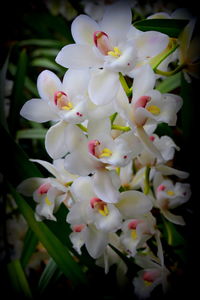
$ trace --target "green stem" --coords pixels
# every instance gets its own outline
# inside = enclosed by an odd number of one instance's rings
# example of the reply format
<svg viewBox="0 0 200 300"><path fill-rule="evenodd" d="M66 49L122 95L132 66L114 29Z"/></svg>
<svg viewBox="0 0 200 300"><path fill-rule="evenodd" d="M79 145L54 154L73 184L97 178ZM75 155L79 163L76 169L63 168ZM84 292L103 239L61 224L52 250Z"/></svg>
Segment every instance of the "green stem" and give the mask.
<svg viewBox="0 0 200 300"><path fill-rule="evenodd" d="M180 46L177 44L175 39L171 38L168 45L166 49L165 49L159 54L151 59L149 62L153 70L156 71L158 66L171 54Z"/></svg>
<svg viewBox="0 0 200 300"><path fill-rule="evenodd" d="M117 130L125 131L126 132L131 130L131 128L127 126L114 125L114 123L111 128Z"/></svg>
<svg viewBox="0 0 200 300"><path fill-rule="evenodd" d="M115 113L110 116L111 124L112 126L118 114L116 111Z"/></svg>
<svg viewBox="0 0 200 300"><path fill-rule="evenodd" d="M80 129L86 132L88 131L86 127L81 124L76 124Z"/></svg>
<svg viewBox="0 0 200 300"><path fill-rule="evenodd" d="M182 64L180 65L175 69L171 71L166 72L158 69L155 70L155 73L160 75L167 76L171 76L177 73L182 70L185 66L185 64Z"/></svg>
<svg viewBox="0 0 200 300"><path fill-rule="evenodd" d="M132 95L132 89L128 87L128 85L124 77L120 71L119 73L119 79L124 90L128 98L129 97Z"/></svg>
<svg viewBox="0 0 200 300"><path fill-rule="evenodd" d="M144 186L144 193L146 196L149 192L150 188L150 183L149 176L151 168L148 166L147 165L145 171Z"/></svg>

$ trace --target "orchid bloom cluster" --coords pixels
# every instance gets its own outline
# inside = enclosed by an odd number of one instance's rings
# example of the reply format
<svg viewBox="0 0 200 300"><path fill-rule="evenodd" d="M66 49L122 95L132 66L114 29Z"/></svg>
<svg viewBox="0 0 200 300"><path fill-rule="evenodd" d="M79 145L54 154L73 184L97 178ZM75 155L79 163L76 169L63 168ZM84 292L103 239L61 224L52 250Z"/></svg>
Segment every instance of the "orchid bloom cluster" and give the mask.
<svg viewBox="0 0 200 300"><path fill-rule="evenodd" d="M177 115L182 105L182 98L176 94L167 93L163 94L156 89L157 80L160 76L153 71L152 64L160 54L168 50L172 40L165 34L155 31L142 32L133 26L131 9L125 1L116 3L107 7L101 20L97 22L85 14L77 16L72 23L71 32L75 42L64 47L57 55L56 62L68 69L62 81L52 71L46 70L38 76L37 85L40 98L27 101L21 109L21 115L26 119L40 123L49 121L51 125L45 137L46 151L52 159L52 163L36 159L32 160L47 169L51 175L47 178L28 178L19 185L18 190L26 196L32 196L36 203L35 216L38 221L46 219L56 221L55 213L63 202L69 210L65 220L71 227L70 239L75 250L80 255L84 245L90 256L96 260L96 264L104 268L107 274L111 265L116 264L118 279L122 281L127 272L127 266L116 250L142 268L133 279L135 293L142 298L147 298L155 287L161 284L165 292L167 288L167 278L170 272L165 265L162 243L162 232L158 229L155 211L174 224L185 225L183 217L173 213L173 209L188 201L191 193L189 184L181 182L190 174L169 166L179 148L169 136L159 136L154 132L159 124L164 123L175 127L177 120ZM166 58L168 64L175 58L171 55ZM157 251L151 249L151 241L157 246Z"/></svg>

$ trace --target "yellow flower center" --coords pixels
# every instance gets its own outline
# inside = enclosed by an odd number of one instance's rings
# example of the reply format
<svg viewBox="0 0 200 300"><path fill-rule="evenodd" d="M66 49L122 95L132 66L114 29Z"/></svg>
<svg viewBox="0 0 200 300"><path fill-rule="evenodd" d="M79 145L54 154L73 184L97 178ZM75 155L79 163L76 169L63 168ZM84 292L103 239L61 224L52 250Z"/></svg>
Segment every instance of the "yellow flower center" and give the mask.
<svg viewBox="0 0 200 300"><path fill-rule="evenodd" d="M169 196L173 196L175 194L174 191L170 190L168 190L167 193Z"/></svg>
<svg viewBox="0 0 200 300"><path fill-rule="evenodd" d="M106 204L103 204L105 205L101 205L103 206L99 208L98 211L102 216L106 216L110 213L109 212L108 208Z"/></svg>
<svg viewBox="0 0 200 300"><path fill-rule="evenodd" d="M144 280L145 287L146 285L147 287L152 285L152 282L150 281Z"/></svg>
<svg viewBox="0 0 200 300"><path fill-rule="evenodd" d="M134 230L131 230L131 238L134 240L138 239L137 238L137 234L136 229L132 229Z"/></svg>
<svg viewBox="0 0 200 300"><path fill-rule="evenodd" d="M49 199L48 197L44 197L46 198L44 200L47 205L50 206L52 205L52 203Z"/></svg>
<svg viewBox="0 0 200 300"><path fill-rule="evenodd" d="M158 106L154 105L151 105L146 108L150 113L152 113L154 115L159 115L160 113L160 108Z"/></svg>
<svg viewBox="0 0 200 300"><path fill-rule="evenodd" d="M102 152L99 156L99 158L106 157L110 157L112 155L112 151L108 148L104 148L102 151Z"/></svg>
<svg viewBox="0 0 200 300"><path fill-rule="evenodd" d="M122 54L118 47L114 47L114 51L108 51L108 53L106 54L113 56L114 57L118 57Z"/></svg>

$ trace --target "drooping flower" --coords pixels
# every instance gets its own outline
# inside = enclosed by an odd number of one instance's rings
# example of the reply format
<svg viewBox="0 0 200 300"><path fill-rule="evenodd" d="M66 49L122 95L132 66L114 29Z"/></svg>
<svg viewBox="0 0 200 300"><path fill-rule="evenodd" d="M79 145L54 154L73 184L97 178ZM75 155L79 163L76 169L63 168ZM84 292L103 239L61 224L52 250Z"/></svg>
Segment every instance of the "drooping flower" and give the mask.
<svg viewBox="0 0 200 300"><path fill-rule="evenodd" d="M182 99L180 96L173 94L162 94L157 90L154 89L156 78L154 73L150 66L146 64L138 70L135 76L133 84L133 95L131 103L130 103L123 89L121 88L118 94L116 105L116 109L121 116L126 119L129 124L137 133L139 137L145 148L158 158L162 160L160 153L150 140L146 132L150 134L154 131L158 124L164 122L171 126L175 126L177 119L177 113L180 109L182 105Z"/></svg>
<svg viewBox="0 0 200 300"><path fill-rule="evenodd" d="M159 208L162 214L171 222L180 225L185 225L185 222L182 216L179 216L172 213L171 210L183 204L188 201L191 195L190 185L186 183L175 182L175 186L171 180L163 178L163 176L158 172L157 172L154 177L154 189L156 197L155 201L155 205Z"/></svg>
<svg viewBox="0 0 200 300"><path fill-rule="evenodd" d="M155 219L152 215L151 213L140 216L138 214L138 217L133 219L129 219L124 222L122 226L122 232L120 236L121 242L128 254L133 257L137 254L137 249L143 247L145 242L155 233L155 223L156 223Z"/></svg>
<svg viewBox="0 0 200 300"><path fill-rule="evenodd" d="M163 249L160 237L160 232L156 229L155 236L155 240L157 247L157 256L154 255L148 246L142 252L138 253L135 257L135 263L143 269L138 272L138 276L133 279L134 291L137 296L141 299L148 299L150 296L152 291L160 284L165 294L168 288L168 283L167 279L170 273L166 267L164 262L164 258Z"/></svg>
<svg viewBox="0 0 200 300"><path fill-rule="evenodd" d="M77 225L72 225L71 227L73 231L70 235L69 237L72 243L75 250L80 254L81 254L81 248L84 244L86 248L91 257L95 259L101 256L103 253L108 243L109 235L108 233L97 229L93 224L89 225L85 224L75 224Z"/></svg>
<svg viewBox="0 0 200 300"><path fill-rule="evenodd" d="M56 221L54 214L58 209L61 203L65 202L67 206L71 199L69 192L68 194L69 188L73 180L78 177L67 172L64 168L63 159L58 159L51 164L48 162L40 160L32 160L38 163L45 167L51 174L55 176L55 178L51 177L45 178L29 178L20 183L18 187L18 191L24 195L29 197L33 197L34 201L37 203L35 211L35 216L37 221L42 221L43 219L47 219Z"/></svg>

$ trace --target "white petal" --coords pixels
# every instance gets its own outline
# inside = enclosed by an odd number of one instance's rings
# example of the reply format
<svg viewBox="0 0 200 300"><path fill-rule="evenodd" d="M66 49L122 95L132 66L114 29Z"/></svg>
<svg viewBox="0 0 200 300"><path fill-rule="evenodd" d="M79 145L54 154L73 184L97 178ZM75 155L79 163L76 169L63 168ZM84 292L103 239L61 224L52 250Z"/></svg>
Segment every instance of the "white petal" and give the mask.
<svg viewBox="0 0 200 300"><path fill-rule="evenodd" d="M94 223L97 228L98 229L107 232L114 232L120 228L122 220L122 217L119 211L115 206L111 204L107 204L108 209L108 213L109 212L107 216L103 216L99 213L97 213L97 215L95 217Z"/></svg>
<svg viewBox="0 0 200 300"><path fill-rule="evenodd" d="M48 154L54 159L60 158L67 154L68 150L66 146L65 141L66 136L65 131L67 125L68 124L63 121L60 122L49 128L49 129L47 132L45 140L45 147Z"/></svg>
<svg viewBox="0 0 200 300"><path fill-rule="evenodd" d="M58 54L56 58L56 62L61 65L67 68L78 69L84 68L95 67L97 68L102 67L102 60L98 58L90 45L83 45L71 44L62 48L60 52Z"/></svg>
<svg viewBox="0 0 200 300"><path fill-rule="evenodd" d="M158 165L157 164L156 169L164 175L175 175L179 177L179 178L183 178L184 179L188 177L189 175L189 173L187 172L182 171L169 167L165 165Z"/></svg>
<svg viewBox="0 0 200 300"><path fill-rule="evenodd" d="M108 34L109 38L112 40L114 47L122 38L126 37L131 26L132 19L132 15L130 7L127 5L126 1L117 1L119 2L113 5L107 6L102 20L100 23L101 29Z"/></svg>
<svg viewBox="0 0 200 300"><path fill-rule="evenodd" d="M80 150L82 149L76 149L78 150L74 150L73 152L66 156L65 161L65 167L69 172L73 174L77 174L82 176L86 176L94 172L97 167L102 166L100 165L102 164L97 161L92 159L90 155L85 151Z"/></svg>
<svg viewBox="0 0 200 300"><path fill-rule="evenodd" d="M149 64L147 64L138 69L138 70L134 78L133 87L133 100L134 102L137 101L140 96L148 95L146 93L154 88L155 83L156 79L155 74Z"/></svg>
<svg viewBox="0 0 200 300"><path fill-rule="evenodd" d="M83 232L78 233L76 232L72 232L69 236L70 239L73 245L73 247L81 256L81 250L80 250L82 246L83 246L85 241L84 240Z"/></svg>
<svg viewBox="0 0 200 300"><path fill-rule="evenodd" d="M146 149L146 150L151 152L151 153L161 161L163 161L163 159L160 152L159 151L152 142L149 138L149 137L145 131L144 131L143 127L137 127L136 131L140 139L140 140Z"/></svg>
<svg viewBox="0 0 200 300"><path fill-rule="evenodd" d="M70 224L74 225L79 224L83 224L87 222L88 222L87 218L84 218L84 213L83 213L85 209L84 210L84 205L82 205L87 202L85 201L84 203L82 202L77 202L74 204L73 205L67 215L66 221Z"/></svg>
<svg viewBox="0 0 200 300"><path fill-rule="evenodd" d="M21 182L17 187L17 191L27 197L33 196L33 192L38 189L39 186L43 184L46 180L47 179L39 178L28 178Z"/></svg>
<svg viewBox="0 0 200 300"><path fill-rule="evenodd" d="M162 210L163 215L171 222L178 225L185 225L185 222L182 216L175 215L168 210Z"/></svg>
<svg viewBox="0 0 200 300"><path fill-rule="evenodd" d="M105 119L96 120L92 120L88 122L88 139L91 140L95 139L100 140L104 139L104 137L111 136L111 123L109 118L105 118Z"/></svg>
<svg viewBox="0 0 200 300"><path fill-rule="evenodd" d="M88 105L89 109L88 113L88 117L90 120L94 119L96 120L105 118L111 116L116 111L114 107L114 103L112 102L109 103L105 105L95 105L93 102L89 101Z"/></svg>
<svg viewBox="0 0 200 300"><path fill-rule="evenodd" d="M56 177L59 177L59 174L55 167L50 163L46 161L35 159L30 159L30 161L38 163L48 170L50 173Z"/></svg>
<svg viewBox="0 0 200 300"><path fill-rule="evenodd" d="M37 80L37 86L40 97L45 100L52 102L54 101L54 93L62 90L62 85L60 80L53 72L46 70L42 72L41 72Z"/></svg>
<svg viewBox="0 0 200 300"><path fill-rule="evenodd" d="M141 192L137 191L125 191L127 192L122 192L120 195L120 199L118 203L116 205L117 207L124 217L125 218L132 218L137 217L146 213L150 211L152 207L152 204L150 199Z"/></svg>
<svg viewBox="0 0 200 300"><path fill-rule="evenodd" d="M86 239L85 243L87 250L89 253L93 258L97 258L101 255L102 255L104 250L107 245L108 241L108 237L107 233L101 232L103 231L98 230L93 226L88 226L88 229L86 233Z"/></svg>
<svg viewBox="0 0 200 300"><path fill-rule="evenodd" d="M91 177L87 177L89 176L85 177L80 177L75 180L71 186L70 190L72 194L75 199L75 200L82 201L89 200L96 196L95 195L93 191L93 185L92 187Z"/></svg>
<svg viewBox="0 0 200 300"><path fill-rule="evenodd" d="M85 93L86 93L88 86L90 75L89 69L88 71L87 69L81 70L77 70L69 69L65 74L63 80L63 91L70 95L68 96L73 99L76 95L81 95Z"/></svg>
<svg viewBox="0 0 200 300"><path fill-rule="evenodd" d="M89 84L88 90L91 101L98 105L103 105L107 104L112 101L118 91L118 90L120 86L119 77L118 73L115 73L104 70L98 70L93 73L90 81Z"/></svg>
<svg viewBox="0 0 200 300"><path fill-rule="evenodd" d="M70 124L69 124L66 129L66 143L67 147L69 150L71 152L77 149L78 148L83 149L87 149L87 139L85 135L81 129L77 126Z"/></svg>
<svg viewBox="0 0 200 300"><path fill-rule="evenodd" d="M94 186L94 190L97 196L105 202L110 203L114 203L118 202L118 201L120 194L118 190L119 186L118 188L116 184L115 178L112 178L113 173L112 175L111 171L102 170L95 171L97 172L92 176Z"/></svg>
<svg viewBox="0 0 200 300"><path fill-rule="evenodd" d="M89 17L85 15L78 15L80 16L76 17L72 23L71 28L72 35L75 42L79 44L89 44L93 45L94 44L93 37L94 32L100 30L99 26L94 20Z"/></svg>
<svg viewBox="0 0 200 300"><path fill-rule="evenodd" d="M20 115L29 120L34 121L40 123L46 122L51 120L55 120L58 119L58 116L48 104L47 102L41 99L31 99L24 104L20 112Z"/></svg>
<svg viewBox="0 0 200 300"><path fill-rule="evenodd" d="M153 31L147 31L149 32L144 32L137 38L136 43L136 44L138 51L139 60L142 59L144 59L148 57L153 57L158 54L165 49L168 45L169 41L169 37L166 35L159 32Z"/></svg>

